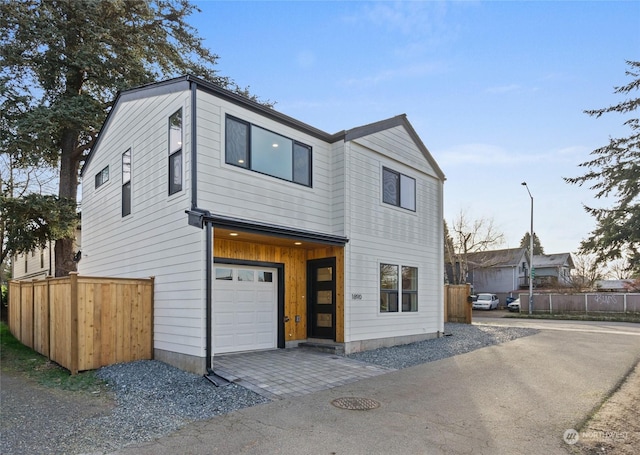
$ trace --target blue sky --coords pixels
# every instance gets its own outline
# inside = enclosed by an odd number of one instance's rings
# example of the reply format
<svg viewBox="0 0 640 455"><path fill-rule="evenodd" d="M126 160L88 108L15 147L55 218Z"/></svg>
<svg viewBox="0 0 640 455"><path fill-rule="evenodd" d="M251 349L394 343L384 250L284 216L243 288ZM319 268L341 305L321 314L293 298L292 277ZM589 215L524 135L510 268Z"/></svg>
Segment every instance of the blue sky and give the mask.
<svg viewBox="0 0 640 455"><path fill-rule="evenodd" d="M595 225L581 204L606 206L608 201L593 201L594 191L564 183L563 178L583 174L578 164L587 160L591 151L607 143L609 138L630 133L622 124L626 117L614 113L596 120L582 111L609 106L623 99L613 93L614 87L628 83L625 60L640 60L640 2L447 2L415 1L285 2L195 1L202 12L189 19L211 50L219 56L218 70L264 100L276 102L275 109L322 130L333 133L405 113L445 174L445 218L450 224L463 210L470 219L489 218L505 236L503 247L516 247L529 228L530 198L521 181L527 181L534 198L534 227L547 253L574 252Z"/></svg>

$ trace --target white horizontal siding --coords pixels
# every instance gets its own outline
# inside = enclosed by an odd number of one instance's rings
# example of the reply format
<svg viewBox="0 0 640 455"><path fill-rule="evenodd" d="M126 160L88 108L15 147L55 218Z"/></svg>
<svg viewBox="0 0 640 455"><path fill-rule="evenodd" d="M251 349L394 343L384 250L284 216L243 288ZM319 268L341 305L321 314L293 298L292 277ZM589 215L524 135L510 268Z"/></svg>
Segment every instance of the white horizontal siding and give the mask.
<svg viewBox="0 0 640 455"><path fill-rule="evenodd" d="M93 156L85 172L82 195L83 257L79 265L81 273L87 275L134 277L155 276L154 315L154 348L196 356L204 356L204 231L188 225L185 210L190 209L190 166L189 91L120 102ZM168 117L181 108L183 113L183 191L168 196ZM132 196L131 215L121 217L121 154L131 148L131 190ZM94 183L94 175L109 164L109 181L96 190Z"/></svg>
<svg viewBox="0 0 640 455"><path fill-rule="evenodd" d="M345 323L348 329L345 335L346 341L352 341L433 333L442 329L443 269L442 185L425 158L401 126L360 138L348 144L347 156L348 220L348 282ZM418 311L403 313L379 313L379 266L380 262L418 267ZM382 203L382 167L387 167L416 179L416 212ZM362 294L362 300L351 300L351 294Z"/></svg>
<svg viewBox="0 0 640 455"><path fill-rule="evenodd" d="M354 141L365 147L405 164L410 167L435 177L437 174L420 150L418 150L413 140L402 125L385 130L366 136L360 137Z"/></svg>
<svg viewBox="0 0 640 455"><path fill-rule="evenodd" d="M345 199L346 195L345 188L345 166L346 162L345 157L345 145L342 140L332 145L331 151L332 159L332 171L331 169L332 179L331 204L333 213L333 232L337 234L344 234L345 230Z"/></svg>
<svg viewBox="0 0 640 455"><path fill-rule="evenodd" d="M330 144L310 136L205 93L198 92L198 205L216 214L326 233L337 233L332 203L333 167ZM312 147L312 188L307 187L225 163L224 138L226 113Z"/></svg>
<svg viewBox="0 0 640 455"><path fill-rule="evenodd" d="M49 268L49 248L45 247L43 250L39 248L31 252L22 253L17 255L13 258L12 277L13 279L18 280L36 278L40 279L48 275L53 275L55 265L52 257L51 268ZM43 252L44 256L40 257Z"/></svg>

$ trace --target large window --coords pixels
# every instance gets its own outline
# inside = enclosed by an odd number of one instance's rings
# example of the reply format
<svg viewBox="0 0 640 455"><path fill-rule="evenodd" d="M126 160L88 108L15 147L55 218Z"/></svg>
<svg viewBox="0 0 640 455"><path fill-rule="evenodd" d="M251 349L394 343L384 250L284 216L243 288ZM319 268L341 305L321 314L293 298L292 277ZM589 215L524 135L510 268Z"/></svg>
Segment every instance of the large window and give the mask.
<svg viewBox="0 0 640 455"><path fill-rule="evenodd" d="M129 215L131 212L131 151L130 149L122 154L122 217Z"/></svg>
<svg viewBox="0 0 640 455"><path fill-rule="evenodd" d="M104 167L100 172L95 175L95 187L96 189L105 183L109 180L109 166Z"/></svg>
<svg viewBox="0 0 640 455"><path fill-rule="evenodd" d="M228 116L226 120L226 163L303 185L311 187L311 147L244 121Z"/></svg>
<svg viewBox="0 0 640 455"><path fill-rule="evenodd" d="M404 266L393 264L386 264L382 263L380 266L380 312L384 313L397 312L414 312L418 311L418 270L416 267Z"/></svg>
<svg viewBox="0 0 640 455"><path fill-rule="evenodd" d="M182 180L183 176L182 167L182 145L183 141L182 128L182 110L180 109L169 118L169 158L168 167L169 185L168 189L169 195L173 194L182 190Z"/></svg>
<svg viewBox="0 0 640 455"><path fill-rule="evenodd" d="M416 211L416 195L415 191L416 185L415 179L387 168L383 168L383 202L410 210Z"/></svg>

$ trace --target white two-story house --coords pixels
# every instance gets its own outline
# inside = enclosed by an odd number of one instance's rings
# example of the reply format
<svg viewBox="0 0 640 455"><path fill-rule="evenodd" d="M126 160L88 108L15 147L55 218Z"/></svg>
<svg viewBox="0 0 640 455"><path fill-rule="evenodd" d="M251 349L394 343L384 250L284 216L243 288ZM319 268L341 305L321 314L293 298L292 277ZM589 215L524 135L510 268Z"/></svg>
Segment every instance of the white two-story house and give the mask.
<svg viewBox="0 0 640 455"><path fill-rule="evenodd" d="M154 358L193 372L210 372L214 356L226 353L292 347L303 341L320 340L342 344L346 353L436 337L443 331L443 191L444 175L404 115L333 134L329 134L200 79L187 75L120 93L83 168L82 201L83 249L78 271L85 276L155 277L154 310Z"/></svg>

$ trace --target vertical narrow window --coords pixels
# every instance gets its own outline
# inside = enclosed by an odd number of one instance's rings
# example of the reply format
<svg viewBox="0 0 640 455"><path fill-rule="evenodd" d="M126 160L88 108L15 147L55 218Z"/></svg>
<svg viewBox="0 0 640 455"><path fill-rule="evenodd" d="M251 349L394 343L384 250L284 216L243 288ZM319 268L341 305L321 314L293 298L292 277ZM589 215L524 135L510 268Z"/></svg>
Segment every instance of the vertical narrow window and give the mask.
<svg viewBox="0 0 640 455"><path fill-rule="evenodd" d="M380 264L380 312L398 312L398 266L389 264Z"/></svg>
<svg viewBox="0 0 640 455"><path fill-rule="evenodd" d="M43 247L40 251L40 267L41 269L44 268L44 249Z"/></svg>
<svg viewBox="0 0 640 455"><path fill-rule="evenodd" d="M295 142L294 141L293 150L293 182L307 186L311 186L311 148L308 146Z"/></svg>
<svg viewBox="0 0 640 455"><path fill-rule="evenodd" d="M413 312L418 310L418 269L414 267L402 266L402 312Z"/></svg>
<svg viewBox="0 0 640 455"><path fill-rule="evenodd" d="M401 174L400 177L400 193L401 197L400 206L403 208L410 210L415 211L416 207L415 190L415 179Z"/></svg>
<svg viewBox="0 0 640 455"><path fill-rule="evenodd" d="M182 156L183 133L182 128L182 109L180 109L169 118L169 160L168 164L169 188L168 186L169 195L173 194L182 190L182 181L183 177L182 164L183 163Z"/></svg>
<svg viewBox="0 0 640 455"><path fill-rule="evenodd" d="M226 159L226 163L229 164L245 168L249 168L249 125L246 123L239 120L227 117L225 139Z"/></svg>
<svg viewBox="0 0 640 455"><path fill-rule="evenodd" d="M131 212L131 148L122 154L122 217L129 215Z"/></svg>
<svg viewBox="0 0 640 455"><path fill-rule="evenodd" d="M386 168L383 168L383 202L394 205L399 205L399 193L398 189L399 178L399 174Z"/></svg>

